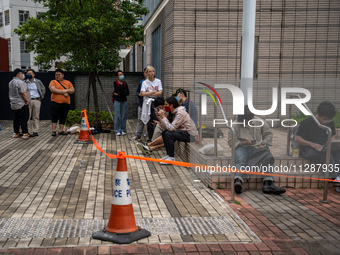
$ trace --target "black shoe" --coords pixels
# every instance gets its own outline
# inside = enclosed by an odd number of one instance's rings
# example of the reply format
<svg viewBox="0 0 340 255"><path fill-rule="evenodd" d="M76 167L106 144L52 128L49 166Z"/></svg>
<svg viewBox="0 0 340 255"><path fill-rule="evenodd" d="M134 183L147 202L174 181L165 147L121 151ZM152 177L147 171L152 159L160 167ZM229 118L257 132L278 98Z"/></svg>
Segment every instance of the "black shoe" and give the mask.
<svg viewBox="0 0 340 255"><path fill-rule="evenodd" d="M59 135L67 135L69 134L63 131L62 131L57 134Z"/></svg>
<svg viewBox="0 0 340 255"><path fill-rule="evenodd" d="M56 136L56 134L57 136L56 131L52 131L52 136Z"/></svg>
<svg viewBox="0 0 340 255"><path fill-rule="evenodd" d="M237 178L236 180L235 178L234 189L236 193L237 194L241 194L242 192L242 184L241 180Z"/></svg>
<svg viewBox="0 0 340 255"><path fill-rule="evenodd" d="M38 136L38 133L37 132L33 132L33 136Z"/></svg>
<svg viewBox="0 0 340 255"><path fill-rule="evenodd" d="M277 195L282 194L286 192L286 189L285 188L281 188L274 185L273 181L265 181L263 185L263 193L268 194L275 194Z"/></svg>

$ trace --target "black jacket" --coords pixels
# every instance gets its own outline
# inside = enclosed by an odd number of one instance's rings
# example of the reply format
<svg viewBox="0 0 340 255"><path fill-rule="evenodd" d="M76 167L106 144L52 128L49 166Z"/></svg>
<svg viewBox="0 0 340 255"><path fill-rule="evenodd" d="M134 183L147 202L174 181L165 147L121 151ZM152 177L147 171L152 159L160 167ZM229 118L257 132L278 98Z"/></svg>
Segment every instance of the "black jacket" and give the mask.
<svg viewBox="0 0 340 255"><path fill-rule="evenodd" d="M123 83L124 84L119 84L118 80L115 80L114 83L114 89L113 93L118 93L118 96L117 96L113 94L113 97L115 101L124 102L122 101L127 101L127 97L129 94L129 89L127 84L124 80Z"/></svg>

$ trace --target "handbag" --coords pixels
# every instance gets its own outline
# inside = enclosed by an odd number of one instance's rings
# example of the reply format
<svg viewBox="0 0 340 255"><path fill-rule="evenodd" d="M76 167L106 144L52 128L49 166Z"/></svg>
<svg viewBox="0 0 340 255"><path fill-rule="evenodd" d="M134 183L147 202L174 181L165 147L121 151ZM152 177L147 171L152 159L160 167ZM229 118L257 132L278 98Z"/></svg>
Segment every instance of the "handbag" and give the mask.
<svg viewBox="0 0 340 255"><path fill-rule="evenodd" d="M247 165L250 166L262 166L267 165L265 166L272 165L273 165L275 161L275 159L271 153L269 148L268 146L264 146L255 150L249 157L247 161Z"/></svg>

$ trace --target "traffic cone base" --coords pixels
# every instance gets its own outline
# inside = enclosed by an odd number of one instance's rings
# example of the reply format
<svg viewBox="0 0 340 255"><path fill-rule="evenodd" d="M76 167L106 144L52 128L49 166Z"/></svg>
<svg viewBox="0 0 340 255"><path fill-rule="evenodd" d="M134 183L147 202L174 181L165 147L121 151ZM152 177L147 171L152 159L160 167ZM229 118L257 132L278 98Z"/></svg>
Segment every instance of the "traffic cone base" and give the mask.
<svg viewBox="0 0 340 255"><path fill-rule="evenodd" d="M128 244L135 241L139 240L143 238L149 237L151 234L150 232L144 229L137 227L137 230L133 232L129 233L113 233L109 232L104 229L100 231L98 231L92 235L93 238L98 240L107 241L119 244Z"/></svg>
<svg viewBox="0 0 340 255"><path fill-rule="evenodd" d="M76 143L74 144L91 144L93 143L91 139L90 138L89 131L86 124L85 119L85 115L86 114L82 113L81 128L78 140L74 142Z"/></svg>
<svg viewBox="0 0 340 255"><path fill-rule="evenodd" d="M133 209L131 196L130 183L128 176L125 154L124 152L119 152L119 154L115 176L112 200L111 207L111 211L108 223L106 228L93 234L92 237L95 239L121 244L127 244L149 236L152 234L148 231L140 228L136 225Z"/></svg>

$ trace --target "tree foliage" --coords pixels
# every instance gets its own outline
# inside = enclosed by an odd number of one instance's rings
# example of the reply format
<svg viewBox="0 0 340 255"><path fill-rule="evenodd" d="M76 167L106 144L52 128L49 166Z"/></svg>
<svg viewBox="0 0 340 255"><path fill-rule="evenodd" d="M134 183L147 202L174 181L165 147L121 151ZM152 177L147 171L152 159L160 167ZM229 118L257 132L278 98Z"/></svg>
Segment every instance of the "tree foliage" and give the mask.
<svg viewBox="0 0 340 255"><path fill-rule="evenodd" d="M30 18L23 24L18 27L15 31L19 36L21 40L24 40L29 51L39 54L35 59L36 64L51 67L52 62L66 55L65 69L92 72L111 70L115 68L120 61L119 56L119 50L121 45L131 45L142 39L143 28L135 26L137 19L141 17L147 13L147 9L143 5L143 0L130 1L100 0L33 0L36 2L43 2L44 6L48 7L48 11L40 14L38 17Z"/></svg>
<svg viewBox="0 0 340 255"><path fill-rule="evenodd" d="M110 71L116 68L120 61L119 56L120 45L128 46L143 39L143 27L136 27L137 19L148 13L147 8L143 6L143 0L34 0L32 1L43 3L45 7L48 7L48 11L40 14L38 17L30 18L23 24L13 31L19 35L20 40L25 41L27 49L36 53L35 64L50 68L52 62L57 60L64 56L66 60L63 67L68 70L84 71L89 73L89 84L87 92L87 108L89 108L89 103L91 87L93 95L95 115L96 122L99 123L99 108L96 81L101 85L98 74L99 71Z"/></svg>

